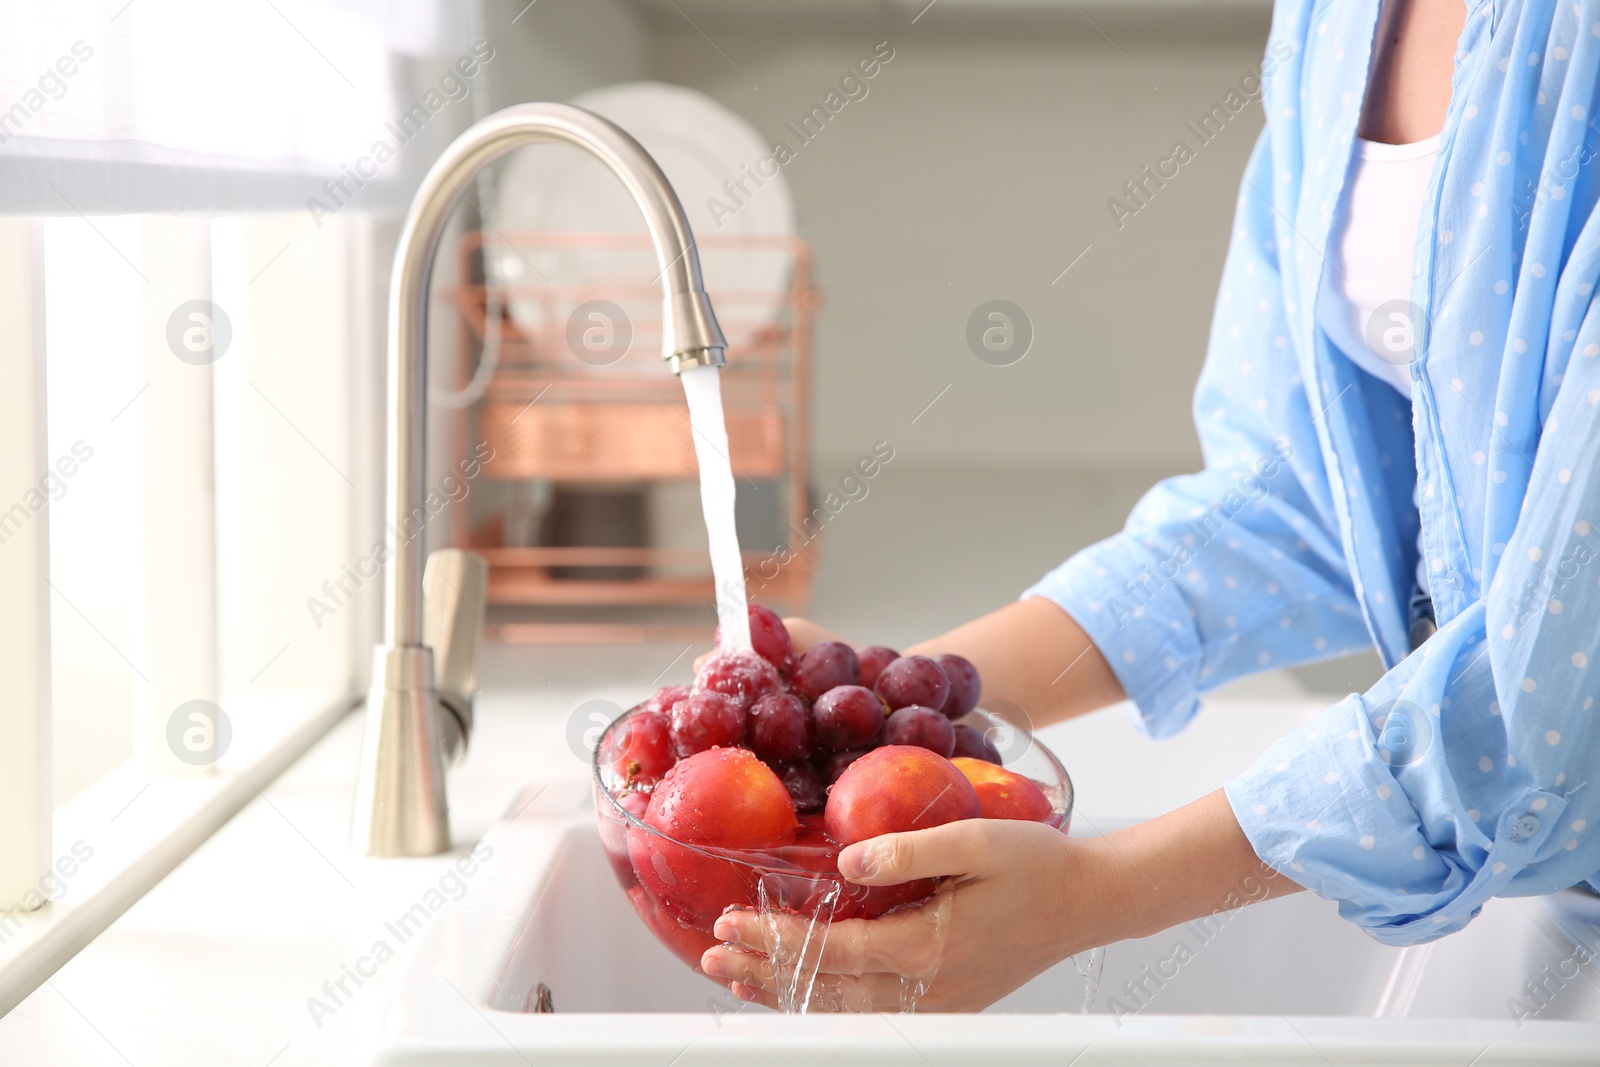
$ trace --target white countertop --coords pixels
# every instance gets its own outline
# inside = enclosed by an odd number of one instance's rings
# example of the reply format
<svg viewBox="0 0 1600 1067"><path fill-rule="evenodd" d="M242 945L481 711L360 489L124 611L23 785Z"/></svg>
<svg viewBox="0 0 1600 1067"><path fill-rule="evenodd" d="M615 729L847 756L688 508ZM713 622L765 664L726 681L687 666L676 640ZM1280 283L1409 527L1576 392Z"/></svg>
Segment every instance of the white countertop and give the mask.
<svg viewBox="0 0 1600 1067"><path fill-rule="evenodd" d="M562 656L559 672L545 649L536 668L519 650L491 648L475 734L467 759L449 775L454 849L450 855L418 860L369 860L350 856L346 842L362 715L344 717L313 749L44 985L0 1021L0 1064L139 1066L169 1063L254 1067L361 1063L406 949L356 986L346 969L381 940L396 941L386 924L424 899L445 872L531 782L585 776L588 769L567 744L569 714L582 700L604 696L620 702L646 691L647 670L635 685L608 690L582 684L581 677L615 677L606 660L665 664L676 650L649 647ZM1181 737L1153 744L1137 737L1120 706L1050 730L1045 737L1074 777L1080 814L1086 823L1157 814L1203 794L1240 771L1271 740L1318 709L1321 704L1221 702L1213 706ZM688 674L686 658L673 664L663 682ZM333 999L323 986L343 979L348 995ZM311 997L334 1009L313 1017ZM510 688L491 684L496 678L518 679ZM538 682L539 667L553 682Z"/></svg>

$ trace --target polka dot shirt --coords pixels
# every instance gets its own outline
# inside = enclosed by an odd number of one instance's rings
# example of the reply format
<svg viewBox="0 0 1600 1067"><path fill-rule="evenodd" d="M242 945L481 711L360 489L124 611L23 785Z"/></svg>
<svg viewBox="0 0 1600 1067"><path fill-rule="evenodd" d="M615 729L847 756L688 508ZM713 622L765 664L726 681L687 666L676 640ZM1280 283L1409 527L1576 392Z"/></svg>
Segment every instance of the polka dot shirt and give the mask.
<svg viewBox="0 0 1600 1067"><path fill-rule="evenodd" d="M1262 69L1267 124L1243 178L1206 361L1193 403L1206 469L1159 483L1137 504L1122 533L1080 552L1023 594L1053 599L1084 626L1119 676L1149 736L1175 733L1197 712L1201 691L1256 671L1321 660L1376 646L1388 671L1372 689L1346 697L1280 741L1226 789L1233 810L1260 857L1295 881L1340 903L1341 913L1386 944L1418 943L1464 927L1490 896L1543 894L1600 877L1600 715L1600 317L1592 299L1600 268L1600 10L1594 3L1471 0L1456 57L1451 101L1415 247L1413 399L1368 376L1328 343L1313 318L1331 224L1345 181L1365 91L1380 0L1279 0ZM1408 605L1419 561L1428 577L1439 630L1412 651Z"/></svg>

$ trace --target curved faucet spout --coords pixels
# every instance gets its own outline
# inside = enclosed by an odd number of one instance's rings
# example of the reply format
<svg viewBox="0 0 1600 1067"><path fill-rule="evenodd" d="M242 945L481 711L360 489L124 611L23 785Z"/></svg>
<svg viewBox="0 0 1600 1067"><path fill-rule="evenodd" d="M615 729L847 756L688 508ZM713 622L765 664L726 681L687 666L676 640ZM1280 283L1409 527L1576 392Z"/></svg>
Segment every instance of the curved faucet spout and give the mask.
<svg viewBox="0 0 1600 1067"><path fill-rule="evenodd" d="M584 109L558 104L528 104L506 108L475 124L449 146L424 177L400 233L391 281L388 331L388 516L390 551L387 570L385 643L376 650L353 832L354 850L368 855L426 855L450 847L443 769L448 747L464 745L471 720L472 693L436 691L434 653L424 642L422 525L428 516L425 506L426 342L429 279L442 231L460 193L482 168L516 147L543 142L566 144L591 153L619 178L641 210L655 250L663 294L663 355L677 374L689 367L722 364L725 342L704 289L694 240L681 204L658 165L634 139L614 124ZM460 561L440 575L471 573ZM457 662L455 676L472 678L473 672Z"/></svg>
<svg viewBox="0 0 1600 1067"><path fill-rule="evenodd" d="M389 515L398 537L423 519L426 398L426 335L428 283L442 230L460 192L482 168L516 147L539 142L563 143L582 149L599 159L621 180L643 213L658 261L663 292L663 355L677 372L692 366L722 363L725 342L704 290L695 242L681 204L659 166L631 136L604 118L574 106L542 103L508 107L475 124L447 148L424 179L411 205L399 240L391 282L389 318ZM422 562L416 538L399 538L388 573L386 643L394 647L421 643L420 596Z"/></svg>

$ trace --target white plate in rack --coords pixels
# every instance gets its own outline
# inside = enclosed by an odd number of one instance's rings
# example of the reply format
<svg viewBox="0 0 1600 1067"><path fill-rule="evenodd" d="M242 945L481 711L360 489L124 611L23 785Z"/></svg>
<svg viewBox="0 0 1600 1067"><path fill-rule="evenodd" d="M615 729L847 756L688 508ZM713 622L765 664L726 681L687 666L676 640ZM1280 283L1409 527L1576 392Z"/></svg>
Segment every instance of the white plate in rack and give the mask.
<svg viewBox="0 0 1600 1067"><path fill-rule="evenodd" d="M651 81L608 86L573 97L570 103L609 118L640 142L659 164L679 196L697 239L704 278L720 321L735 353L781 314L794 265L786 247L740 248L706 246L704 237L794 237L794 202L782 171L763 178L758 167L774 150L746 120L698 91ZM496 227L501 231L643 233L642 216L622 185L596 159L565 146L539 145L518 150L504 166L499 177ZM554 248L495 249L491 232L490 273L503 285L601 286L621 281L637 285L655 277L659 268L650 249ZM575 303L513 295L508 308L517 326L528 333L563 326ZM652 322L660 317L659 297L626 299L608 296L639 321ZM659 365L658 352L635 341L625 361L636 368ZM724 184L742 181L745 190L731 194Z"/></svg>

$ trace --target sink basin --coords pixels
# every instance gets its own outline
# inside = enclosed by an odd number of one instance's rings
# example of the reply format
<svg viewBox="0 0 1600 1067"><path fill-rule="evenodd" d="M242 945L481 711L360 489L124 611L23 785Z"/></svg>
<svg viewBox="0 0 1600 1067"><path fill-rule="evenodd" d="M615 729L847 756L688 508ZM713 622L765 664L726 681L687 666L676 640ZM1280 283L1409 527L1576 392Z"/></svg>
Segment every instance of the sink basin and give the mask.
<svg viewBox="0 0 1600 1067"><path fill-rule="evenodd" d="M953 1064L996 1059L1010 1064L1418 1064L1600 1064L1600 979L1581 944L1600 946L1600 900L1571 891L1544 898L1493 901L1467 930L1428 947L1404 950L1380 946L1343 921L1329 902L1301 893L1109 947L1092 1012L1080 1013L1086 985L1069 960L978 1015L784 1015L733 1000L722 987L686 969L639 921L615 881L597 832L589 781L576 779L529 789L483 839L492 850L465 893L431 925L394 988L372 1064L451 1065L585 1064L639 1067L717 1063ZM1537 1000L1523 983L1541 984Z"/></svg>

